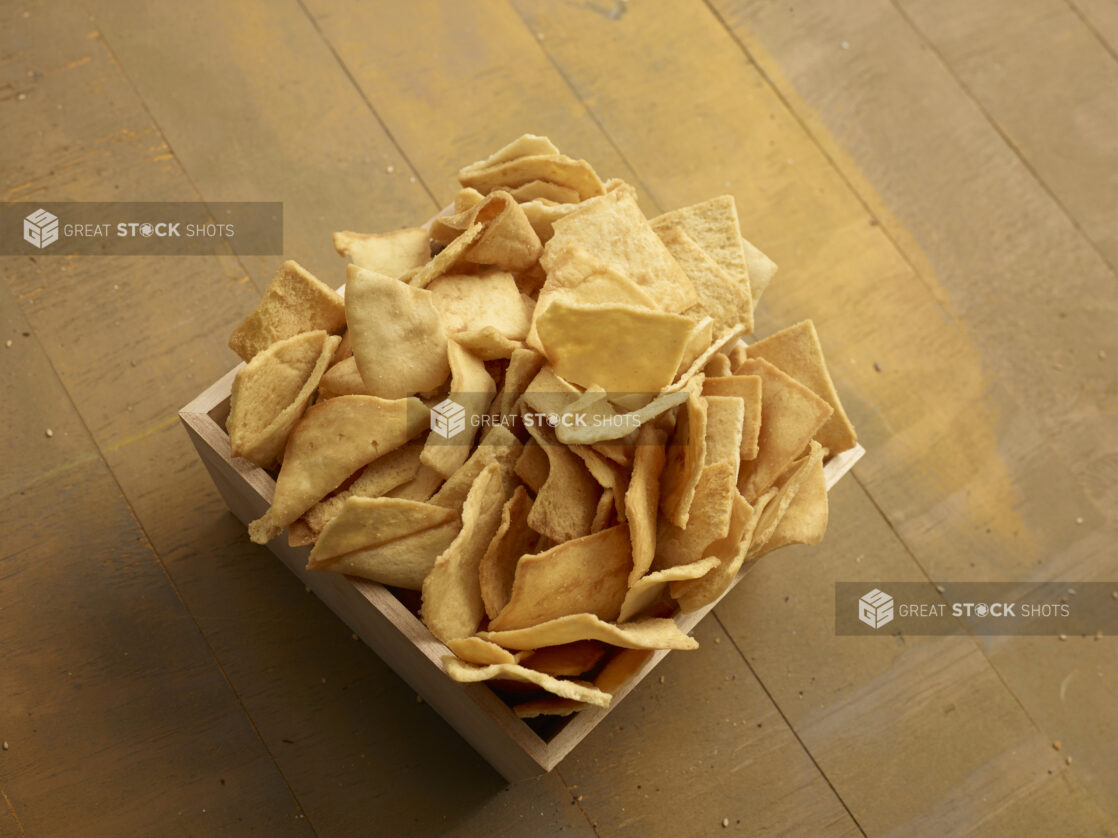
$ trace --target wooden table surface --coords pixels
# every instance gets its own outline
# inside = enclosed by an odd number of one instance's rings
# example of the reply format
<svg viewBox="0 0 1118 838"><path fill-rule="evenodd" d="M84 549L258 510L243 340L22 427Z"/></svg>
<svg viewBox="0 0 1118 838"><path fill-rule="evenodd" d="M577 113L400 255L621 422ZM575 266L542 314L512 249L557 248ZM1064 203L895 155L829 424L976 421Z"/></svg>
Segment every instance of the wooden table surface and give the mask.
<svg viewBox="0 0 1118 838"><path fill-rule="evenodd" d="M282 200L286 253L332 284L345 277L329 238L334 229L381 230L420 222L453 196L455 170L525 131L548 134L566 151L637 185L649 213L732 191L747 235L782 266L759 314L759 335L809 315L816 320L838 386L869 453L832 496L831 528L823 546L769 555L697 631L701 652L674 655L550 775L509 787L226 512L175 417L176 411L236 362L224 342L278 267L279 257L4 257L0 299L3 454L0 495L0 836L694 835L1118 836L1118 639L833 636L834 580L1117 579L1118 429L1118 8L1112 0L624 0L365 3L319 0L188 3L16 0L0 4L0 185L5 200Z"/></svg>

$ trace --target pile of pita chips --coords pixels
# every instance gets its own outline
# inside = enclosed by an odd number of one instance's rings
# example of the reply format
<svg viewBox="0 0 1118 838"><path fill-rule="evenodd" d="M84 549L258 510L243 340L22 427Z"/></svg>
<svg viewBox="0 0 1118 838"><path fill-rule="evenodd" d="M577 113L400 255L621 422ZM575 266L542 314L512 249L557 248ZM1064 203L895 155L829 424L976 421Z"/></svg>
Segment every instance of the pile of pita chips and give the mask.
<svg viewBox="0 0 1118 838"><path fill-rule="evenodd" d="M632 185L601 179L588 162L566 156L547 138L528 134L461 171L455 206L426 226L381 233L336 232L334 246L348 260L345 299L293 262L286 262L257 308L236 330L229 344L248 362L237 374L228 424L233 455L278 472L272 505L250 528L251 539L263 544L287 529L290 544L310 546L308 568L363 577L417 595L402 596L449 651L445 671L459 682L487 681L526 719L605 705L659 650L697 647L670 617L716 603L748 563L784 545L819 543L828 524L824 459L857 444L828 371L815 327L807 320L747 346L756 308L777 267L742 236L734 198L728 194L650 218L641 211Z"/></svg>

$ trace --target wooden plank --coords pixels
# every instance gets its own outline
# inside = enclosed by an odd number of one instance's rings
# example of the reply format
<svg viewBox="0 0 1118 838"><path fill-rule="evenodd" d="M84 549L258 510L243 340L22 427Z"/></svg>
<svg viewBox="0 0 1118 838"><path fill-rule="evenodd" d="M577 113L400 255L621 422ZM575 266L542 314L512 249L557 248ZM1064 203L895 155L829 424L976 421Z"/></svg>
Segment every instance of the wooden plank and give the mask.
<svg viewBox="0 0 1118 838"><path fill-rule="evenodd" d="M1108 0L1069 0L1069 6L1080 15L1111 54L1118 56L1118 8Z"/></svg>
<svg viewBox="0 0 1118 838"><path fill-rule="evenodd" d="M887 523L873 515L869 499L851 483L832 491L831 524L823 550L793 548L762 558L747 581L716 612L867 834L998 833L987 824L1043 822L1054 805L1070 820L1066 828L1076 834L1106 834L1115 823L1093 798L1081 773L1063 762L1070 749L1080 758L1078 746L1056 752L1050 744L1060 733L1043 734L1002 681L997 659L992 668L979 641L964 634L947 637L908 637L886 630L880 637L836 637L834 633L834 580L864 581L868 590L883 580L922 581L924 577ZM1050 668L1037 671L1054 690L1059 683ZM1105 723L1106 711L1096 706L1090 711L1096 724Z"/></svg>
<svg viewBox="0 0 1118 838"><path fill-rule="evenodd" d="M936 579L1061 578L1114 578L1108 510L1112 510L1115 426L1107 420L1114 368L1105 361L1113 332L1102 324L1115 307L1113 277L977 111L920 46L916 36L894 9L883 4L798 6L795 17L770 6L719 4L734 33L939 297L952 306L973 342L972 361L951 362L952 382L941 381L913 351L922 343L912 302L873 300L867 317L906 323L905 336L858 330L858 339L872 345L884 371L868 383L878 404L889 406L886 426L896 432L889 447L860 471L869 490L928 573ZM1074 741L1076 774L1112 818L1118 817L1114 753L1101 742L1118 734L1107 707L1112 700L1105 677L1081 680L1075 708L1053 698L1052 684L1071 674L1061 644L1011 638L989 646L988 656L1010 688L1050 738ZM923 419L901 419L914 393L937 391L957 407L933 406ZM1105 648L1081 649L1084 669L1110 670ZM929 334L922 348L946 360L942 336ZM1051 276L1072 278L1061 290L1052 316ZM925 454L901 450L923 433L930 434ZM965 370L968 364L998 374L1000 384Z"/></svg>
<svg viewBox="0 0 1118 838"><path fill-rule="evenodd" d="M274 3L227 4L213 0L193 4L188 13L168 15L141 1L89 3L94 20L197 190L207 200L263 200L284 202L285 252L332 287L344 280L344 261L332 250L331 235L336 230L378 231L413 224L436 208L405 159L344 73L296 0ZM261 291L277 268L276 258L247 256L244 261Z"/></svg>
<svg viewBox="0 0 1118 838"><path fill-rule="evenodd" d="M541 53L535 36L506 4L424 2L365 6L329 0L313 0L306 5L329 42L376 111L442 205L451 201L458 188L455 173L465 164L483 158L526 131L550 136L567 155L588 159L604 175L619 175L642 187L618 149L596 126L585 105Z"/></svg>
<svg viewBox="0 0 1118 838"><path fill-rule="evenodd" d="M253 827L278 835L311 835L309 826L154 556L103 462L92 456L7 496L0 508L3 550L0 554L0 645L4 650L4 701L0 703L0 728L6 741L0 780L6 800L0 819L9 824L18 818L20 835L72 833L76 823L86 835L211 834L242 829L250 812Z"/></svg>
<svg viewBox="0 0 1118 838"><path fill-rule="evenodd" d="M1112 466L1118 445L1118 428L1109 418L1118 371L1107 360L1118 352L1118 333L1109 327L1118 304L1118 289L1111 269L1006 143L892 4L883 0L783 5L725 0L714 4L734 34L788 101L850 182L935 295L967 329L983 367L999 378L1100 507L1118 509L1118 474Z"/></svg>
<svg viewBox="0 0 1118 838"><path fill-rule="evenodd" d="M855 836L863 834L832 790L818 780L818 772L717 621L708 618L694 632L702 648L692 653L675 653L606 718L592 740L576 748L558 770L581 798L580 802L601 834L613 836L706 836L720 833L724 817L729 820L728 834L769 835Z"/></svg>
<svg viewBox="0 0 1118 838"><path fill-rule="evenodd" d="M1079 15L1062 0L1030 0L1026 2L987 2L900 0L899 7L966 90L1110 265L1112 271L1118 267L1118 208L1112 196L1118 191L1118 145L1113 141L1118 129L1118 62Z"/></svg>
<svg viewBox="0 0 1118 838"><path fill-rule="evenodd" d="M762 327L815 315L840 389L872 455L855 470L907 540L922 535L921 565L942 578L991 578L1028 573L1057 539L1068 539L1076 515L1089 515L1090 504L1032 421L983 368L983 355L891 241L865 209L864 183L844 168L840 172L802 129L799 112L792 114L728 39L717 21L661 3L633 7L615 21L591 13L521 3L517 6L561 70L660 201L671 207L728 189L736 194L745 233L784 266L762 305ZM780 652L779 663L758 671L767 687L791 666L810 671L826 665L816 649L795 636L765 637ZM914 788L926 807L934 804L936 793L965 777L948 761L917 762L901 800ZM906 738L913 723L899 707L884 707L867 737L885 744ZM990 759L1035 730L1026 715L1018 715L1016 731L991 729L982 747ZM841 794L865 767L851 751L834 750L838 762L824 769ZM893 774L876 785L881 802L865 800L867 822L899 816L889 808ZM716 152L694 156L685 170L664 171L660 162L696 146ZM882 525L875 509L865 501L856 512L843 511L863 529ZM857 673L858 647L838 645L833 663ZM1053 532L1025 560L1021 544L1052 525ZM987 667L986 684L1004 702L1016 702ZM1085 718L1104 715L1098 692ZM923 573L909 558L909 574ZM930 749L952 740L928 740ZM704 62L689 60L701 48ZM788 696L776 702L786 712Z"/></svg>
<svg viewBox="0 0 1118 838"><path fill-rule="evenodd" d="M88 434L39 343L39 337L33 332L16 299L4 285L0 284L0 339L5 345L0 347L0 389L6 395L0 402L0 427L6 429L3 462L0 466L0 497L6 496L39 480L47 479L78 463L87 462L98 456Z"/></svg>

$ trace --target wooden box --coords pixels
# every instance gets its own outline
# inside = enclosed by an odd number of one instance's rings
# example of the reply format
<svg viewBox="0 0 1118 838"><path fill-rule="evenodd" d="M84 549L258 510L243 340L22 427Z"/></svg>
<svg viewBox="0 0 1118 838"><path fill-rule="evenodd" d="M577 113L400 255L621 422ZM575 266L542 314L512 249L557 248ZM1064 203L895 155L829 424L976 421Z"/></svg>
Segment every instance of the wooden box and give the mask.
<svg viewBox="0 0 1118 838"><path fill-rule="evenodd" d="M605 716L610 708L588 708L577 713L549 739L542 738L485 684L462 684L451 680L442 667L441 658L451 652L389 591L378 583L339 574L305 569L311 547L290 548L284 535L271 541L268 548L451 725L510 782L552 770ZM232 513L245 524L261 516L271 504L276 483L268 473L242 459L233 459L225 424L229 409L231 388L238 366L185 407L179 415L203 462ZM824 468L829 490L865 452L860 446L831 458ZM631 681L613 693L613 708L668 654L658 650ZM716 603L696 612L676 617L681 628L689 633ZM749 569L748 563L734 583Z"/></svg>

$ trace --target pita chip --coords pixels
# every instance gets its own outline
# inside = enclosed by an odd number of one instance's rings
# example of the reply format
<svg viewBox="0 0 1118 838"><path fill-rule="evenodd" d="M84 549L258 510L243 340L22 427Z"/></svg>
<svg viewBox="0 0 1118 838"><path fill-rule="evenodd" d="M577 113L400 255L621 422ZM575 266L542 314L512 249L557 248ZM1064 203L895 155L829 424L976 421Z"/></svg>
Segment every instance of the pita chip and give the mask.
<svg viewBox="0 0 1118 838"><path fill-rule="evenodd" d="M397 278L408 271L423 266L431 257L428 230L418 227L398 230L386 233L364 234L347 231L333 233L333 244L339 254L349 258L352 263L360 267L382 275Z"/></svg>
<svg viewBox="0 0 1118 838"><path fill-rule="evenodd" d="M304 412L340 340L322 330L315 330L278 341L253 357L251 361L239 370L233 382L230 413L226 424L233 456L242 457L263 468L271 467L280 456L289 434Z"/></svg>

